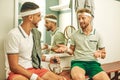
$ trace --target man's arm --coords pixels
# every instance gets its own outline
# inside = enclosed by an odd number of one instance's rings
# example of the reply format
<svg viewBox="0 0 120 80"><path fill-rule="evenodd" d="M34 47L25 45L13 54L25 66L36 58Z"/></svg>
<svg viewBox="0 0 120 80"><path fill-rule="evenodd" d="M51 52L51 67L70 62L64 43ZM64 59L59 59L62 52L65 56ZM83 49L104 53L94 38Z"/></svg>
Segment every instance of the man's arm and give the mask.
<svg viewBox="0 0 120 80"><path fill-rule="evenodd" d="M32 73L28 71L24 68L18 64L18 58L19 54L14 54L10 53L12 54L7 54L8 56L8 58L10 69L12 72L17 73L23 75L29 79L30 79L33 73ZM39 77L37 77L37 80L43 80Z"/></svg>
<svg viewBox="0 0 120 80"><path fill-rule="evenodd" d="M59 45L66 45L66 39L63 33L62 32L58 32L54 37L54 41L53 39L54 42L54 46L51 47L51 51L53 51L57 53L61 53L61 51L57 50L60 48Z"/></svg>
<svg viewBox="0 0 120 80"><path fill-rule="evenodd" d="M56 45L58 46L58 50L57 48L56 50L62 53L64 53L64 52L69 54L72 55L74 54L75 46L74 45L70 45L70 47L68 47L65 45Z"/></svg>
<svg viewBox="0 0 120 80"><path fill-rule="evenodd" d="M105 48L99 48L99 50L97 50L94 54L95 57L98 58L104 59L106 57L106 53Z"/></svg>
<svg viewBox="0 0 120 80"><path fill-rule="evenodd" d="M42 61L44 61L52 63L60 63L60 58L56 56L50 56L42 55Z"/></svg>
<svg viewBox="0 0 120 80"><path fill-rule="evenodd" d="M101 57L103 60L106 56L106 52L105 48L99 48L99 49L101 52Z"/></svg>

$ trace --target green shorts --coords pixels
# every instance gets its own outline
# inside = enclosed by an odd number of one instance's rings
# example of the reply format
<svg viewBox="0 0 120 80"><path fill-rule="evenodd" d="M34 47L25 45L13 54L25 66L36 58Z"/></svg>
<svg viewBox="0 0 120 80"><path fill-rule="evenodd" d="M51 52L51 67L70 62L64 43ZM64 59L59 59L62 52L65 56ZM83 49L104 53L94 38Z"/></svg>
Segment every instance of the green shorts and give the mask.
<svg viewBox="0 0 120 80"><path fill-rule="evenodd" d="M86 75L87 75L91 78L98 73L104 70L101 68L101 64L95 61L76 61L72 60L71 63L71 69L76 66L77 66L84 69L86 71Z"/></svg>

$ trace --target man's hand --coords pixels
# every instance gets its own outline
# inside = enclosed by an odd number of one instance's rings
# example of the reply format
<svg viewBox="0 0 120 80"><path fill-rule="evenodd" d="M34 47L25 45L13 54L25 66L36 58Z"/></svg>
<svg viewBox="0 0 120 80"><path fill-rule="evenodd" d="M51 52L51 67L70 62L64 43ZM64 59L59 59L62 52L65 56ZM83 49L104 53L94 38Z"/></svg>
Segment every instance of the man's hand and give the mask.
<svg viewBox="0 0 120 80"><path fill-rule="evenodd" d="M60 63L60 58L55 56L50 58L50 63Z"/></svg>
<svg viewBox="0 0 120 80"><path fill-rule="evenodd" d="M94 53L94 57L97 58L101 58L101 52L102 51L98 50Z"/></svg>
<svg viewBox="0 0 120 80"><path fill-rule="evenodd" d="M59 53L63 53L69 48L67 46L60 44L58 44L57 46L57 50L56 48L55 52Z"/></svg>
<svg viewBox="0 0 120 80"><path fill-rule="evenodd" d="M102 50L97 50L94 54L95 59L96 58L99 58L103 59L107 56L106 55L105 49L100 49Z"/></svg>
<svg viewBox="0 0 120 80"><path fill-rule="evenodd" d="M48 44L45 44L42 46L42 50L48 49Z"/></svg>
<svg viewBox="0 0 120 80"><path fill-rule="evenodd" d="M106 53L105 52L101 52L101 59L104 59L106 57Z"/></svg>

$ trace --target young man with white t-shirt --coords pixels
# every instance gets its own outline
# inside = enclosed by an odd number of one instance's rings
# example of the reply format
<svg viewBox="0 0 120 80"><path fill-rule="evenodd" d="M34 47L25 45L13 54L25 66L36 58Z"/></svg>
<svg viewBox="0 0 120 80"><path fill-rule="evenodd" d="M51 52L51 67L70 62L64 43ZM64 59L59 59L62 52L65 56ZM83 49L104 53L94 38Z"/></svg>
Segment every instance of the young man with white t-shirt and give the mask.
<svg viewBox="0 0 120 80"><path fill-rule="evenodd" d="M22 5L20 13L21 17L22 15L23 22L20 26L13 29L9 32L7 37L6 44L5 46L8 59L8 61L11 72L9 73L8 80L65 80L64 78L53 73L46 69L40 67L38 68L34 68L32 62L32 58L34 58L30 56L32 56L32 52L34 43L32 29L38 27L38 23L41 19L41 15L40 11L39 6L34 3L30 2L26 2ZM60 60L56 57L52 57L50 58L48 57L43 56L42 55L41 60L46 61L44 60L48 61L53 62L54 58L55 59L59 61Z"/></svg>

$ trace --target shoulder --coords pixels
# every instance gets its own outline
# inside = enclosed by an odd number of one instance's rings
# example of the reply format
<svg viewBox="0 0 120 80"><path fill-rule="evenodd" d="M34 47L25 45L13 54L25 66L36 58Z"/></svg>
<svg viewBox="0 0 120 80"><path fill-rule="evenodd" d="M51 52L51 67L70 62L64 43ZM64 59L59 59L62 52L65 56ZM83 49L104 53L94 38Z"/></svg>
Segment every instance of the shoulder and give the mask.
<svg viewBox="0 0 120 80"><path fill-rule="evenodd" d="M97 30L95 28L93 33L98 36L100 36L100 32Z"/></svg>
<svg viewBox="0 0 120 80"><path fill-rule="evenodd" d="M76 35L81 32L78 30L77 30L75 31L70 35L72 36Z"/></svg>
<svg viewBox="0 0 120 80"><path fill-rule="evenodd" d="M102 37L102 33L101 33L97 30L95 28L95 34L94 34L96 38L101 39Z"/></svg>
<svg viewBox="0 0 120 80"><path fill-rule="evenodd" d="M14 28L8 32L8 36L10 36L11 38L11 36L15 37L16 35L16 37L20 35L19 29L17 28L18 27Z"/></svg>
<svg viewBox="0 0 120 80"><path fill-rule="evenodd" d="M55 34L59 34L63 35L65 34L59 31Z"/></svg>
<svg viewBox="0 0 120 80"><path fill-rule="evenodd" d="M60 35L63 36L65 34L59 30L57 30L56 35Z"/></svg>
<svg viewBox="0 0 120 80"><path fill-rule="evenodd" d="M21 37L21 35L18 28L13 28L15 29L10 30L5 39L6 43L11 44L19 42L19 41Z"/></svg>

